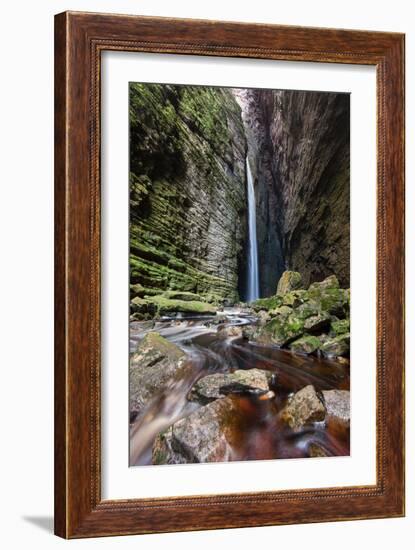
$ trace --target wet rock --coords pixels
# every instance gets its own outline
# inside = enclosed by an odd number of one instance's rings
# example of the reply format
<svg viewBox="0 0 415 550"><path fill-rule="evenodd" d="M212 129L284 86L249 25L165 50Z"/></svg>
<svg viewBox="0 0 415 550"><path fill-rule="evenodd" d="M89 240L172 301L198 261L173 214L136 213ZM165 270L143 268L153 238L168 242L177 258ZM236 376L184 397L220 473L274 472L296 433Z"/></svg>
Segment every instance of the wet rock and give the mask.
<svg viewBox="0 0 415 550"><path fill-rule="evenodd" d="M350 333L346 333L340 335L333 338L329 338L322 344L321 349L325 356L329 358L334 358L338 356L344 356L349 354L350 348Z"/></svg>
<svg viewBox="0 0 415 550"><path fill-rule="evenodd" d="M275 295L267 298L261 298L255 301L250 304L251 308L256 312L263 310L267 311L272 310L281 306L284 299L280 296Z"/></svg>
<svg viewBox="0 0 415 550"><path fill-rule="evenodd" d="M313 442L308 446L309 457L326 457L330 456L329 454L320 444Z"/></svg>
<svg viewBox="0 0 415 550"><path fill-rule="evenodd" d="M337 289L340 287L339 282L336 276L335 275L331 275L320 282L316 282L312 283L309 287L309 291L313 292L313 291L317 290L320 292L327 289Z"/></svg>
<svg viewBox="0 0 415 550"><path fill-rule="evenodd" d="M247 339L247 340L255 342L259 333L260 329L260 325L244 325L242 329L243 338Z"/></svg>
<svg viewBox="0 0 415 550"><path fill-rule="evenodd" d="M186 300L169 298L164 294L146 297L147 304L151 304L153 308L157 311L158 315L169 315L175 313L181 313L195 315L212 315L216 314L216 307L210 303L194 300L190 300L187 296Z"/></svg>
<svg viewBox="0 0 415 550"><path fill-rule="evenodd" d="M141 284L137 283L138 284L131 284L130 287L130 296L135 297L139 296L140 297L144 297L146 290Z"/></svg>
<svg viewBox="0 0 415 550"><path fill-rule="evenodd" d="M286 305L283 305L279 307L269 311L269 316L274 317L280 316L285 317L289 316L292 312L292 308Z"/></svg>
<svg viewBox="0 0 415 550"><path fill-rule="evenodd" d="M164 297L171 300L192 301L199 301L199 302L203 301L200 295L192 292L176 291L167 291L163 293Z"/></svg>
<svg viewBox="0 0 415 550"><path fill-rule="evenodd" d="M350 320L348 319L344 319L342 320L336 320L331 322L331 329L335 335L339 335L347 333L351 332L350 331Z"/></svg>
<svg viewBox="0 0 415 550"><path fill-rule="evenodd" d="M255 338L257 342L265 344L274 344L281 347L285 346L302 335L304 331L304 321L291 315L286 318L277 317L273 319L260 329Z"/></svg>
<svg viewBox="0 0 415 550"><path fill-rule="evenodd" d="M144 298L137 296L131 300L130 305L130 311L132 315L132 320L143 320L154 317L156 313L156 308L154 304L150 301Z"/></svg>
<svg viewBox="0 0 415 550"><path fill-rule="evenodd" d="M204 326L209 327L213 327L218 326L224 324L227 320L227 319L226 315L218 314L216 314L216 316L210 319L204 323Z"/></svg>
<svg viewBox="0 0 415 550"><path fill-rule="evenodd" d="M259 324L261 325L265 325L271 318L270 312L263 310L262 310L258 312Z"/></svg>
<svg viewBox="0 0 415 550"><path fill-rule="evenodd" d="M304 291L292 291L294 292L289 292L284 295L283 298L283 305L295 308L302 304L303 302L302 298L302 294L300 294Z"/></svg>
<svg viewBox="0 0 415 550"><path fill-rule="evenodd" d="M217 399L223 398L225 394L221 392L222 388L234 384L239 384L239 390L243 386L247 391L258 390L264 392L269 391L269 382L272 375L270 372L258 369L251 369L247 370L237 370L232 373L217 373L206 376L197 381L189 393L188 400L195 401L205 404ZM228 393L232 393L230 390Z"/></svg>
<svg viewBox="0 0 415 550"><path fill-rule="evenodd" d="M332 288L324 291L321 296L320 301L321 306L321 310L327 312L332 315L339 317L341 319L348 317L349 313L349 295L347 289L338 289Z"/></svg>
<svg viewBox="0 0 415 550"><path fill-rule="evenodd" d="M304 329L309 333L314 334L318 334L326 330L330 327L331 315L322 313L322 314L314 315L306 319L304 323Z"/></svg>
<svg viewBox="0 0 415 550"><path fill-rule="evenodd" d="M295 316L305 321L306 319L320 315L321 311L320 304L315 300L311 300L302 304L295 309Z"/></svg>
<svg viewBox="0 0 415 550"><path fill-rule="evenodd" d="M186 360L186 354L176 345L168 341L156 332L150 332L143 339L138 346L136 351L132 356L130 360L130 415L137 415L147 403L162 389L168 384L185 376L189 371L190 367Z"/></svg>
<svg viewBox="0 0 415 550"><path fill-rule="evenodd" d="M284 295L294 290L301 288L301 284L302 280L300 273L293 271L285 271L282 275L278 283L276 291L277 295Z"/></svg>
<svg viewBox="0 0 415 550"><path fill-rule="evenodd" d="M324 420L326 412L325 406L312 385L310 385L303 388L292 397L289 402L281 412L281 417L292 429L299 428L306 424Z"/></svg>
<svg viewBox="0 0 415 550"><path fill-rule="evenodd" d="M320 348L321 344L320 340L315 336L310 335L306 335L290 343L289 347L292 351L296 353L311 354L315 352Z"/></svg>
<svg viewBox="0 0 415 550"><path fill-rule="evenodd" d="M184 464L188 462L184 456L174 450L172 446L173 432L172 426L166 430L158 434L153 444L152 453L152 464L156 465L173 464Z"/></svg>
<svg viewBox="0 0 415 550"><path fill-rule="evenodd" d="M173 424L166 432L158 435L153 446L153 454L152 458L153 464L224 462L232 460L232 441L239 419L239 412L235 402L230 396L218 399L199 409L190 415Z"/></svg>
<svg viewBox="0 0 415 550"><path fill-rule="evenodd" d="M327 415L332 416L348 425L350 424L350 392L345 390L328 390L322 392L324 399L327 412Z"/></svg>
<svg viewBox="0 0 415 550"><path fill-rule="evenodd" d="M341 319L343 319L348 316L349 310L349 293L348 289L342 289L334 287L324 287L316 286L324 283L324 281L321 283L314 283L315 287L309 289L308 292L309 298L318 306L319 312L324 312L336 316Z"/></svg>
<svg viewBox="0 0 415 550"><path fill-rule="evenodd" d="M324 312L338 317L342 319L348 316L349 311L350 293L350 289L341 289L339 286L339 282L336 276L333 275L320 282L315 282L311 284L307 292L309 300L314 301L318 306L320 313Z"/></svg>
<svg viewBox="0 0 415 550"><path fill-rule="evenodd" d="M238 382L234 382L220 387L219 391L221 395L225 396L230 395L246 396L257 398L260 400L267 400L275 397L274 392L270 390L266 390L245 385Z"/></svg>
<svg viewBox="0 0 415 550"><path fill-rule="evenodd" d="M239 325L229 325L222 327L218 327L218 335L221 339L232 338L242 338L243 336L243 327Z"/></svg>

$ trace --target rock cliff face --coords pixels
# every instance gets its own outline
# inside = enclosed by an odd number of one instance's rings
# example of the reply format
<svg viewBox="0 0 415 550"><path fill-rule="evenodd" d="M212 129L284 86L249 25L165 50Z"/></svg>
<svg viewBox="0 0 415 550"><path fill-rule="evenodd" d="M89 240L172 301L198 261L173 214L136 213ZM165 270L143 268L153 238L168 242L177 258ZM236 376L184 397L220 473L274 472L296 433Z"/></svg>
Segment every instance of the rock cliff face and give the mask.
<svg viewBox="0 0 415 550"><path fill-rule="evenodd" d="M217 302L226 299L232 302L246 297L247 279L247 202L245 157L247 153L255 185L260 291L262 297L274 295L278 281L284 270L300 271L305 286L335 273L343 287L349 287L349 96L345 94L293 91L224 89L218 88L132 83L130 87L130 277L133 299L139 282L141 296L158 295L165 290L197 293L206 301Z"/></svg>
<svg viewBox="0 0 415 550"><path fill-rule="evenodd" d="M239 273L244 272L246 233L246 181L245 170L246 140L239 107L230 89L132 83L130 89L130 281L145 286L145 294L155 294L163 290L175 290L196 292L213 301L223 299L238 300Z"/></svg>
<svg viewBox="0 0 415 550"><path fill-rule="evenodd" d="M241 90L235 93L242 108L248 143L248 152L254 171L257 202L257 217L261 296L269 296L275 292L277 282L284 269L300 271L305 285L335 273L342 286L349 286L349 257L350 251L349 212L349 95L317 92L259 90Z"/></svg>

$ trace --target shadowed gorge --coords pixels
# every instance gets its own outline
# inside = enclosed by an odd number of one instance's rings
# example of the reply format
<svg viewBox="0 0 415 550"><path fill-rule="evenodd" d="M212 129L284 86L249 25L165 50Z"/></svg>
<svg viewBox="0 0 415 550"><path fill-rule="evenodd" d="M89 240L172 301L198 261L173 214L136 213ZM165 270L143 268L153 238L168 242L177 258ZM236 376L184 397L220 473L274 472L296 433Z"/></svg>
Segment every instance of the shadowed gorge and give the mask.
<svg viewBox="0 0 415 550"><path fill-rule="evenodd" d="M345 94L295 91L247 90L148 84L130 84L130 193L131 215L130 256L131 284L139 283L151 294L161 290L187 291L205 295L210 302L225 300L232 302L247 298L248 251L247 180L245 156L249 159L255 192L260 297L271 296L282 273L286 269L301 272L304 282L309 283L335 273L343 286L349 286L349 96Z"/></svg>
<svg viewBox="0 0 415 550"><path fill-rule="evenodd" d="M349 179L350 99L348 94L317 92L224 88L130 83L130 465L137 465L349 455L350 437L350 288Z"/></svg>

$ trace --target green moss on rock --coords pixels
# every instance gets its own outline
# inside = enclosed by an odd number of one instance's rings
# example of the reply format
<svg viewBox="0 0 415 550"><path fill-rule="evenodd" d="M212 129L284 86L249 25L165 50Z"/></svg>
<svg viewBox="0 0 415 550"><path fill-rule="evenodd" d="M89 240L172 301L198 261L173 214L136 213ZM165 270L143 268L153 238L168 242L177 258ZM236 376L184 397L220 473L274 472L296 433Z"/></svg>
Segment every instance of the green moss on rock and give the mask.
<svg viewBox="0 0 415 550"><path fill-rule="evenodd" d="M350 351L350 333L346 333L335 337L327 339L321 346L321 351L328 357L344 356L348 356Z"/></svg>
<svg viewBox="0 0 415 550"><path fill-rule="evenodd" d="M216 304L225 299L233 303L238 301L238 271L244 245L246 225L245 168L245 137L240 110L230 90L218 88L131 83L130 89L130 279L132 284L138 284L159 294L163 291L190 292Z"/></svg>
<svg viewBox="0 0 415 550"><path fill-rule="evenodd" d="M279 295L283 295L293 290L301 288L302 277L300 273L293 271L285 271L279 280L277 287L276 293Z"/></svg>
<svg viewBox="0 0 415 550"><path fill-rule="evenodd" d="M191 314L216 314L216 308L212 305L208 303L194 300L188 300L170 299L163 295L157 295L146 298L146 302L153 305L158 315L164 315L177 312Z"/></svg>
<svg viewBox="0 0 415 550"><path fill-rule="evenodd" d="M331 322L331 328L335 335L339 335L347 333L351 332L350 331L350 321L349 319L345 319L343 320L335 320Z"/></svg>
<svg viewBox="0 0 415 550"><path fill-rule="evenodd" d="M250 304L250 306L254 311L267 310L267 311L276 309L282 305L283 301L282 297L274 295L268 298L262 298L255 301Z"/></svg>
<svg viewBox="0 0 415 550"><path fill-rule="evenodd" d="M321 343L319 339L315 336L310 335L306 335L290 343L289 347L293 352L300 353L311 354L317 351L321 347Z"/></svg>
<svg viewBox="0 0 415 550"><path fill-rule="evenodd" d="M275 318L270 321L261 329L257 338L256 338L258 342L268 344L274 344L278 346L285 346L303 334L304 324L302 320L290 317L284 318L280 316Z"/></svg>

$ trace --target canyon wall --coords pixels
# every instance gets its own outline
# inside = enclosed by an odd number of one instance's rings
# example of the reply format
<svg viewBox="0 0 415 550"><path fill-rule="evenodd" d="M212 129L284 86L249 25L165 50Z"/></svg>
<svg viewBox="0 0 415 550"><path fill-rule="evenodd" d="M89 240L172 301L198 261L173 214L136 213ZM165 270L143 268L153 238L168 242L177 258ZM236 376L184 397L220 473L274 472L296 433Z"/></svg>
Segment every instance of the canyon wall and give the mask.
<svg viewBox="0 0 415 550"><path fill-rule="evenodd" d="M239 272L245 272L246 216L246 179L245 170L246 140L239 106L230 90L217 88L131 83L130 88L130 281L134 289L136 282L145 287L145 293L152 294L165 290L189 291L201 294L212 301L224 299L238 301Z"/></svg>
<svg viewBox="0 0 415 550"><path fill-rule="evenodd" d="M302 275L305 284L322 279L331 274L336 274L342 286L349 286L350 233L349 228L350 207L349 186L350 169L349 144L350 135L349 128L350 106L348 94L293 91L243 90L234 92L242 108L248 143L248 153L255 168L255 183L257 198L257 214L261 293L262 297L274 294L278 279L284 269L299 271Z"/></svg>

